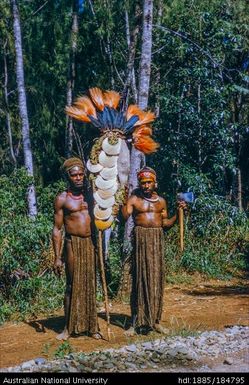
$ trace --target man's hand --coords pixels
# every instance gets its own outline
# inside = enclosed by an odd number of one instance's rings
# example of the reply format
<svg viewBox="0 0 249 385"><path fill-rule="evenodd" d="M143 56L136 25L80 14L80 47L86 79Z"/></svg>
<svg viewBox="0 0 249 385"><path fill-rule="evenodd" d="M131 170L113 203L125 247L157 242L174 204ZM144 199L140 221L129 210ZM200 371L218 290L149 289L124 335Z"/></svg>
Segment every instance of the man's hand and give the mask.
<svg viewBox="0 0 249 385"><path fill-rule="evenodd" d="M181 200L180 200L178 201L177 202L177 207L178 211L179 209L183 209L186 213L188 210L188 206L185 201Z"/></svg>
<svg viewBox="0 0 249 385"><path fill-rule="evenodd" d="M53 269L55 274L60 277L62 273L63 265L63 263L61 259L60 258L56 258L54 262L54 264Z"/></svg>

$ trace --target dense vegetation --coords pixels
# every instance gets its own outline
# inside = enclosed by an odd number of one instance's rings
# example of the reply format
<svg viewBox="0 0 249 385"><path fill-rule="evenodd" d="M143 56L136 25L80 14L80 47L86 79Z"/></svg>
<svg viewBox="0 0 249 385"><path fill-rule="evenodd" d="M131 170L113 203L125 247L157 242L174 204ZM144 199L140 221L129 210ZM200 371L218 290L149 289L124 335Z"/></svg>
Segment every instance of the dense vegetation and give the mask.
<svg viewBox="0 0 249 385"><path fill-rule="evenodd" d="M155 137L161 146L158 152L147 159L147 163L158 171L159 191L169 201L172 214L174 210L176 192L190 189L197 197L186 223L186 247L183 254L179 254L177 225L166 234L166 256L169 278L175 273L198 271L214 277L229 278L246 268L246 258L249 252L248 206L249 198L249 120L248 116L249 84L249 7L246 0L229 1L221 0L154 0L152 65L149 108L158 112L158 117L154 126ZM72 60L71 47L72 9L76 2L67 0L48 1L40 0L19 2L22 32L25 81L35 174L34 178L38 205L38 215L35 220L27 216L26 190L31 182L24 169L21 127L18 104L12 12L9 0L4 0L0 2L1 77L2 81L0 115L1 138L0 149L0 281L0 311L1 323L15 314L23 315L54 309L62 305L63 280L54 279L51 267L52 254L50 241L54 195L63 188L59 168L67 151L65 108L70 64ZM142 1L84 1L81 9L76 9L78 18L77 49L75 60L76 69L74 95L78 95L94 85L123 92L127 76L127 16L131 33L141 26ZM110 256L112 271L112 290L116 288L119 280L121 254L117 242L123 242L121 230L112 242ZM86 157L95 134L94 130L76 122L74 129L80 136L82 147ZM138 33L134 65L135 81L138 77L141 39ZM135 89L131 86L129 102L135 102ZM78 155L79 147L74 139L73 154ZM7 131L7 116L9 120L11 132Z"/></svg>

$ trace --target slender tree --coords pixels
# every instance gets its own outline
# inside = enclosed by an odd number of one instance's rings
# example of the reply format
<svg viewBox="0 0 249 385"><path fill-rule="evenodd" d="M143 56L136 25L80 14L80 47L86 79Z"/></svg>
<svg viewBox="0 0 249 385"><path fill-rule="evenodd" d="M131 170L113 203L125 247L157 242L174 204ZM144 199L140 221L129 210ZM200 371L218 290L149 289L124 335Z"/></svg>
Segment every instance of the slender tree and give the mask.
<svg viewBox="0 0 249 385"><path fill-rule="evenodd" d="M143 110L147 108L148 102L151 68L152 37L153 6L153 0L144 0L143 8L142 35L142 40L141 55L139 71L138 103L139 107ZM129 182L129 195L137 186L137 173L141 167L145 164L145 156L139 151L132 147L131 154L131 164ZM127 222L126 226L125 237L129 244L132 230L134 225L131 216Z"/></svg>
<svg viewBox="0 0 249 385"><path fill-rule="evenodd" d="M4 90L4 95L6 111L6 124L8 136L9 145L10 149L10 153L12 161L13 163L16 168L17 162L14 151L13 145L12 132L11 123L11 119L9 109L8 90L8 76L7 57L6 47L7 45L7 40L6 40L3 47L4 53L3 62L4 60L4 82L3 86Z"/></svg>
<svg viewBox="0 0 249 385"><path fill-rule="evenodd" d="M15 0L11 0L12 9L13 13L13 24L15 45L16 57L16 73L18 92L19 108L20 116L22 124L22 139L23 143L24 159L25 167L29 176L34 177L33 166L33 156L31 146L29 123L26 96L24 76L23 56L22 49L22 41L20 19L17 3ZM34 218L37 214L37 209L35 188L34 183L31 183L28 189L27 200L28 198L28 213L30 217Z"/></svg>
<svg viewBox="0 0 249 385"><path fill-rule="evenodd" d="M141 56L139 70L138 104L141 109L146 109L148 104L149 88L150 84L151 66L152 38L153 3L153 0L144 0L143 9L142 30L143 28L142 39ZM121 280L118 296L120 298L126 295L126 292L130 290L130 260L129 258L131 250L131 234L134 227L134 223L131 216L126 222L124 238L124 255L128 257L124 261L123 273ZM137 178L137 173L141 167L145 164L145 156L139 151L132 147L131 154L129 184L129 195L138 186Z"/></svg>
<svg viewBox="0 0 249 385"><path fill-rule="evenodd" d="M78 23L78 13L77 11L78 1L74 0L72 2L72 21L71 36L70 55L70 59L68 75L67 86L67 104L68 106L72 105L74 90L75 86L76 70L76 56L77 50L78 30L79 32ZM73 122L71 117L67 117L66 125L65 146L65 151L66 157L70 157L72 155L73 143Z"/></svg>

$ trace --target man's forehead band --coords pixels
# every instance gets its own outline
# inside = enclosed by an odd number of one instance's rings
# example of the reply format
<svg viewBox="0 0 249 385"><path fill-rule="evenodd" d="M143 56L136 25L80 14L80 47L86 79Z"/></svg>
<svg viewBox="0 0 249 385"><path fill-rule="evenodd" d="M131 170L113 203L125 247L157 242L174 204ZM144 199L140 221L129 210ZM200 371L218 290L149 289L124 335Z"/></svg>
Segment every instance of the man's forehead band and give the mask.
<svg viewBox="0 0 249 385"><path fill-rule="evenodd" d="M149 180L156 181L156 176L153 172L147 171L140 171L142 172L138 173L138 180L141 181Z"/></svg>

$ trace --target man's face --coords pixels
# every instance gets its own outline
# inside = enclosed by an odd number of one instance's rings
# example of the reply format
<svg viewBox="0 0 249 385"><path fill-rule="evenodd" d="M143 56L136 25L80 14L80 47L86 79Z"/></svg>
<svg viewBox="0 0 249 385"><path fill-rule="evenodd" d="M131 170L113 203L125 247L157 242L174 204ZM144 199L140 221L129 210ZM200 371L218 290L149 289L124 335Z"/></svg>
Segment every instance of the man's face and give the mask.
<svg viewBox="0 0 249 385"><path fill-rule="evenodd" d="M74 188L79 189L81 189L83 186L84 173L82 168L78 166L74 166L68 173L68 177L70 185L71 186Z"/></svg>
<svg viewBox="0 0 249 385"><path fill-rule="evenodd" d="M139 183L141 189L144 195L150 197L155 189L155 181L152 179L147 179L145 180L141 180Z"/></svg>

